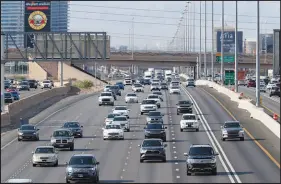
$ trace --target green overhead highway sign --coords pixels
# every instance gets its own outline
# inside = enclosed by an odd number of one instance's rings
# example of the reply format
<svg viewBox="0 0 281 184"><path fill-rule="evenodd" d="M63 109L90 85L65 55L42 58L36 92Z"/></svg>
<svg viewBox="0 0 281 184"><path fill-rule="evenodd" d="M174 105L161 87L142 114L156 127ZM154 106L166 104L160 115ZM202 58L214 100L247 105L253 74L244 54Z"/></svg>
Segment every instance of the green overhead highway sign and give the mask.
<svg viewBox="0 0 281 184"><path fill-rule="evenodd" d="M233 56L224 56L224 62L229 63L235 62L235 57ZM221 62L221 56L216 56L216 62Z"/></svg>

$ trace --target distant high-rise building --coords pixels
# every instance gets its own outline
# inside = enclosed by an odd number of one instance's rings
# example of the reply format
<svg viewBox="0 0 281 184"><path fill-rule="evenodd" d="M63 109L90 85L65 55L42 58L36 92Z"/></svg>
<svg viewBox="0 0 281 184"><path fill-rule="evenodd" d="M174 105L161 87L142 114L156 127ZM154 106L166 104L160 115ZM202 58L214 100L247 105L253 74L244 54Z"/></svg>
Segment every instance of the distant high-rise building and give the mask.
<svg viewBox="0 0 281 184"><path fill-rule="evenodd" d="M244 47L245 51L245 54L254 54L252 55L256 54L256 40L252 39L245 39L245 44L244 42L245 48Z"/></svg>
<svg viewBox="0 0 281 184"><path fill-rule="evenodd" d="M119 51L123 52L127 52L128 48L127 46L120 46L119 49Z"/></svg>
<svg viewBox="0 0 281 184"><path fill-rule="evenodd" d="M68 31L69 19L68 13L69 11L69 1L51 1L51 31L58 32L66 32Z"/></svg>
<svg viewBox="0 0 281 184"><path fill-rule="evenodd" d="M260 48L263 54L264 53L273 53L273 34L261 34L260 37Z"/></svg>

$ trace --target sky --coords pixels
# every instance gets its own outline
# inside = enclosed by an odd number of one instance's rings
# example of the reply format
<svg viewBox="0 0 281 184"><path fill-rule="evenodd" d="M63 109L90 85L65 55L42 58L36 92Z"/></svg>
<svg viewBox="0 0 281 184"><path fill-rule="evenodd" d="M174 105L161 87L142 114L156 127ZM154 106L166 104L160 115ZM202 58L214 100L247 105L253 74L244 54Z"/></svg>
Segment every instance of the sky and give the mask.
<svg viewBox="0 0 281 184"><path fill-rule="evenodd" d="M70 27L69 31L90 31L95 32L104 31L111 36L111 46L116 47L123 45L131 47L133 45L135 49L160 50L166 50L174 37L183 12L185 8L186 2L184 1L95 1L70 1ZM243 32L243 39L252 39L256 40L257 5L257 1L240 1L238 4L238 30ZM273 33L273 29L280 29L280 2L276 1L260 1L260 33ZM195 43L196 51L199 47L199 39L200 1L190 1L191 19L195 13ZM235 26L235 1L224 1L224 10L225 14L224 18L226 26ZM212 8L211 1L207 1L207 27L207 40L207 50L211 51L211 43L212 29L211 14ZM222 1L214 1L214 27L221 27ZM205 27L205 0L201 4L202 18L202 44L204 44ZM183 33L184 26L181 26L178 35L183 37ZM133 44L130 44L130 32L134 34Z"/></svg>

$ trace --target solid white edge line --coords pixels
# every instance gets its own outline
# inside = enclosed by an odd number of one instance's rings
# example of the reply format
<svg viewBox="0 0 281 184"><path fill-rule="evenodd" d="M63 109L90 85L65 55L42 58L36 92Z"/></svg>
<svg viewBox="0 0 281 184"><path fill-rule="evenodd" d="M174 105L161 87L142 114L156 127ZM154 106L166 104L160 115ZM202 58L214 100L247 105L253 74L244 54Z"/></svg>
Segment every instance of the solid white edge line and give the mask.
<svg viewBox="0 0 281 184"><path fill-rule="evenodd" d="M202 114L202 113L199 108L193 97L192 97L184 87L182 87L183 90L187 96L188 96L195 106L194 108L197 113L200 118L201 116L202 122L203 128L204 128L209 139L214 148L215 148L216 152L220 153L219 152L218 150L219 150L222 152L224 157L226 157L220 146L219 148L221 149L218 149L215 143L213 142L216 141L216 137L214 141L210 134L205 124L208 124L206 120ZM232 183L235 183L234 179L226 165L226 164L223 159L221 155L220 154L218 155L220 162L221 160L222 165L227 173L229 178ZM209 127L211 134L212 132L212 131Z"/></svg>

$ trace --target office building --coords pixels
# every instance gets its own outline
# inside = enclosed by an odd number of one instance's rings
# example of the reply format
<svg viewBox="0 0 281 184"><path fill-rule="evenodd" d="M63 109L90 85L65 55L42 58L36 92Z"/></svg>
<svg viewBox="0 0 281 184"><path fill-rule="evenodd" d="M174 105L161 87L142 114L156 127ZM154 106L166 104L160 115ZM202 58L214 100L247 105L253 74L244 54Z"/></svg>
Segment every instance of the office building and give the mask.
<svg viewBox="0 0 281 184"><path fill-rule="evenodd" d="M69 19L68 13L69 11L69 1L51 1L51 31L54 32L66 32L68 31Z"/></svg>
<svg viewBox="0 0 281 184"><path fill-rule="evenodd" d="M255 55L256 53L256 40L252 39L245 39L244 48L245 54L250 54Z"/></svg>
<svg viewBox="0 0 281 184"><path fill-rule="evenodd" d="M260 46L262 53L273 53L273 34L261 34L260 37Z"/></svg>

